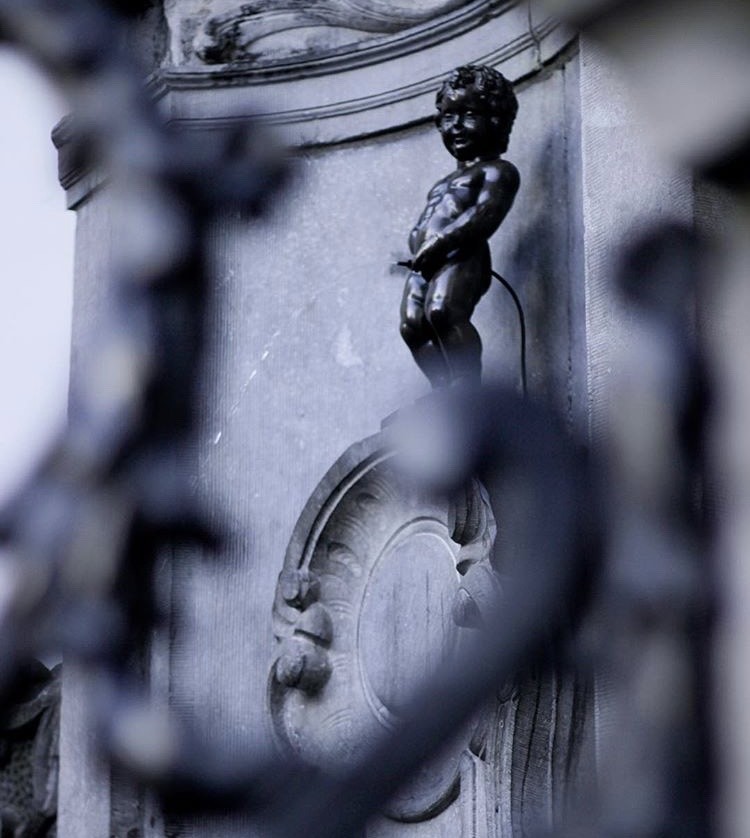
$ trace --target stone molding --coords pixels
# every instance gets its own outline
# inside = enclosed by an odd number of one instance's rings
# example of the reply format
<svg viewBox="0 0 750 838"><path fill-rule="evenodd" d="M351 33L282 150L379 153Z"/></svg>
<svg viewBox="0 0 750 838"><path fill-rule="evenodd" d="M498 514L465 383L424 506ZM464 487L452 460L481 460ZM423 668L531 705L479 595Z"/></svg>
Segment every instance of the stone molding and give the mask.
<svg viewBox="0 0 750 838"><path fill-rule="evenodd" d="M480 0L397 36L360 44L356 50L327 56L306 56L270 65L239 62L219 67L199 66L164 68L151 82L168 119L200 129L255 118L280 126L283 140L293 146L322 146L350 141L394 130L429 119L434 111L434 95L442 79L458 64L483 63L496 67L517 83L534 74L571 42L571 34L548 15L536 18L525 3Z"/></svg>

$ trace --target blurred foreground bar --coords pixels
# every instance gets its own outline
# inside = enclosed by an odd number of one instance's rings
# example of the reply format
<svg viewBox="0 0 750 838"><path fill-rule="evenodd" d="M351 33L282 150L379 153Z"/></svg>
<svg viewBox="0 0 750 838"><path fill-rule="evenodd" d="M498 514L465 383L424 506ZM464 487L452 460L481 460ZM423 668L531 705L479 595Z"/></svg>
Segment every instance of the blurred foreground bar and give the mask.
<svg viewBox="0 0 750 838"><path fill-rule="evenodd" d="M750 128L750 5L740 0L709 0L601 2L594 0L549 0L546 5L578 26L620 65L638 103L649 140L665 155L693 168L696 174L696 227L712 237L717 256L697 314L717 393L708 460L712 474L718 535L717 543L719 599L718 626L710 691L713 702L714 749L718 759L718 833L731 838L745 838L750 822L750 726L747 709L750 704L750 494L750 376L747 359L750 355Z"/></svg>

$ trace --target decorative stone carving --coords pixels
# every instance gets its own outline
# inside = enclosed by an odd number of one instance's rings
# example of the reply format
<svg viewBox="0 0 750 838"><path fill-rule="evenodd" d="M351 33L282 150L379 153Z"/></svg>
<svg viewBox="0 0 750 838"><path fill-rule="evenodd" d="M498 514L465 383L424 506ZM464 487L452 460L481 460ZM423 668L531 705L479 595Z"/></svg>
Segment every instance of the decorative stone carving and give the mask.
<svg viewBox="0 0 750 838"><path fill-rule="evenodd" d="M407 482L395 467L393 454L380 434L350 448L321 481L302 514L292 536L278 584L274 609L274 628L281 647L270 676L270 707L278 739L314 764L337 765L351 763L365 744L397 723L400 709L414 687L450 654L460 654L462 638L481 618L482 603L490 596L482 587L498 588L489 560L497 529L485 489L474 479L450 500L428 494ZM483 735L477 723L458 733L440 758L425 768L413 784L389 805L387 816L405 822L426 820L438 814L457 797L469 753L481 753Z"/></svg>
<svg viewBox="0 0 750 838"><path fill-rule="evenodd" d="M27 670L18 701L0 729L0 833L15 838L51 838L55 833L59 752L60 687L60 666L51 672L40 663L33 663Z"/></svg>
<svg viewBox="0 0 750 838"><path fill-rule="evenodd" d="M395 34L445 14L466 4L466 0L414 0L410 3L391 0L319 0L313 4L305 0L255 0L210 17L196 39L195 52L206 63L227 63L237 61L251 61L285 54L324 53L354 44L373 36Z"/></svg>

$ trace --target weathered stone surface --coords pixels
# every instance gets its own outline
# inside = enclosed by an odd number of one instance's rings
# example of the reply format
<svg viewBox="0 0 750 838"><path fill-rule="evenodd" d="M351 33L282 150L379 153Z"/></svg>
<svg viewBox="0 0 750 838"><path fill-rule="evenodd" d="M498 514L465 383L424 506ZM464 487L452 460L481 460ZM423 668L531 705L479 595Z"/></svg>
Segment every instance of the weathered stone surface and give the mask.
<svg viewBox="0 0 750 838"><path fill-rule="evenodd" d="M319 59L336 52L353 50L360 44L378 36L394 35L445 16L463 7L491 8L499 4L490 0L415 0L409 3L392 0L365 0L359 3L348 0L320 0L313 4L297 0L257 0L241 3L236 0L213 0L209 3L198 0L166 0L165 9L171 32L171 59L176 65L198 61L214 65L242 61L264 65L280 61L314 57Z"/></svg>
<svg viewBox="0 0 750 838"><path fill-rule="evenodd" d="M206 63L225 63L245 60L260 64L301 55L325 55L337 50L350 48L373 37L398 33L446 14L464 5L464 0L423 0L407 4L383 0L353 3L349 0L319 0L314 5L296 0L279 1L257 0L253 3L233 4L217 2L193 44L193 52Z"/></svg>

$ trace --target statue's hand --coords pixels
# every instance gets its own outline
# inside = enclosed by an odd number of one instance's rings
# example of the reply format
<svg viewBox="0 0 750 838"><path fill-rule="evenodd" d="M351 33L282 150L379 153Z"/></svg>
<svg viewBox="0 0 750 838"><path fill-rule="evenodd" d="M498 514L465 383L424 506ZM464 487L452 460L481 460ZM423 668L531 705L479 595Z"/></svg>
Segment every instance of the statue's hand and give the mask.
<svg viewBox="0 0 750 838"><path fill-rule="evenodd" d="M439 234L425 242L418 251L413 260L412 266L414 271L421 274L426 278L432 276L438 268L444 257L443 248L443 239Z"/></svg>

